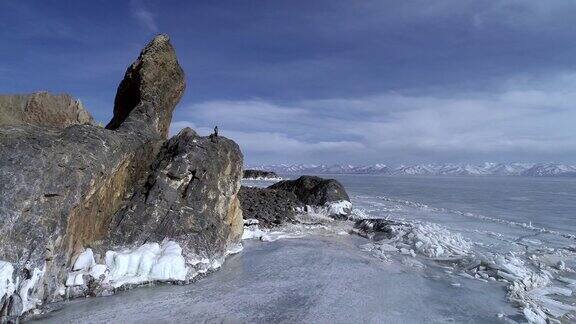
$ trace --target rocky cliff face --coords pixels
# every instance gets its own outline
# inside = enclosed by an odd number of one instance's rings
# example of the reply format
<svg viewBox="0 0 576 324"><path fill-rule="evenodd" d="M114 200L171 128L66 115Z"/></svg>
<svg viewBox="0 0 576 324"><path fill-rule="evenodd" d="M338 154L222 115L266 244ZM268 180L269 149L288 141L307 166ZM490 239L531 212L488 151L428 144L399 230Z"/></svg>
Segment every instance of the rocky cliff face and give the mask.
<svg viewBox="0 0 576 324"><path fill-rule="evenodd" d="M25 124L60 128L64 128L76 124L94 124L93 118L83 106L81 102L66 94L53 95L47 92L36 92L38 93L19 95L0 95L0 126L13 125L25 125Z"/></svg>
<svg viewBox="0 0 576 324"><path fill-rule="evenodd" d="M239 188L242 171L242 156L236 144L224 138L202 138L189 129L165 143L173 110L184 92L184 75L168 37L162 34L147 45L138 58L128 69L116 95L113 118L106 129L90 125L73 125L61 128L39 124L16 124L0 127L0 316L23 313L39 304L89 291L94 292L114 281L114 288L126 282L135 283L157 279L186 279L188 273L187 252L207 257L224 255L229 245L238 241L242 233L241 213L236 195ZM139 256L137 260L156 260L157 267L128 263L124 262L129 249Z"/></svg>

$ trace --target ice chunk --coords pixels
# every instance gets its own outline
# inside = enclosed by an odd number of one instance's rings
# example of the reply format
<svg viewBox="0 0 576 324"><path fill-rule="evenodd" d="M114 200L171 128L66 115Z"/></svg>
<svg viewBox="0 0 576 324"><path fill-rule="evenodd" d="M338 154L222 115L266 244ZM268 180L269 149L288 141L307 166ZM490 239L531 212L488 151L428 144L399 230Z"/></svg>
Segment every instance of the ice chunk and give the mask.
<svg viewBox="0 0 576 324"><path fill-rule="evenodd" d="M349 214L352 210L352 204L350 201L342 200L341 201L331 202L326 204L326 206L330 215L336 214L337 215L345 215Z"/></svg>
<svg viewBox="0 0 576 324"><path fill-rule="evenodd" d="M232 254L236 254L242 251L243 249L243 245L240 243L236 243L238 244L233 244L229 246L226 252L226 255Z"/></svg>
<svg viewBox="0 0 576 324"><path fill-rule="evenodd" d="M379 244L384 246L386 250L393 251L392 247L399 249L402 254L406 254L415 255L416 253L433 258L440 258L444 259L459 256L463 256L467 255L472 245L458 233L453 233L446 229L438 225L429 223L421 223L409 224L390 221L386 223L381 221L381 224L385 224L384 227L378 229L384 232L387 239L379 241Z"/></svg>
<svg viewBox="0 0 576 324"><path fill-rule="evenodd" d="M68 275L65 285L68 287L85 285L84 284L84 282L83 275L87 273L86 272L82 270L80 271L69 272Z"/></svg>
<svg viewBox="0 0 576 324"><path fill-rule="evenodd" d="M245 219L244 221L244 225L246 226L255 225L259 224L259 221L256 219Z"/></svg>
<svg viewBox="0 0 576 324"><path fill-rule="evenodd" d="M95 262L92 249L88 248L87 248L79 255L78 256L74 264L73 269L74 271L78 270L82 270L87 271L94 265L95 265Z"/></svg>
<svg viewBox="0 0 576 324"><path fill-rule="evenodd" d="M13 265L9 262L4 261L0 261L0 300L4 295L11 296L15 290L15 286L13 282L13 274L14 270Z"/></svg>
<svg viewBox="0 0 576 324"><path fill-rule="evenodd" d="M177 243L169 241L163 245L163 249L159 257L152 264L150 274L150 278L156 280L178 280L182 281L186 279L186 275L188 271L185 264L185 260L182 254L182 249Z"/></svg>
<svg viewBox="0 0 576 324"><path fill-rule="evenodd" d="M161 246L157 243L147 243L137 248L130 250L126 250L119 252L109 250L106 254L106 264L109 270L109 274L107 278L113 287L119 287L125 284L130 283L136 284L156 280L185 280L188 271L181 247L175 242L167 241Z"/></svg>
<svg viewBox="0 0 576 324"><path fill-rule="evenodd" d="M19 290L19 294L22 300L23 306L23 313L29 310L36 308L41 302L41 301L30 296L38 282L44 273L44 269L42 270L36 268L32 269L32 274L30 278L23 281L20 286Z"/></svg>
<svg viewBox="0 0 576 324"><path fill-rule="evenodd" d="M261 230L257 224L252 224L254 225L245 226L243 231L242 240L251 239L258 239L262 240L267 234L267 230Z"/></svg>
<svg viewBox="0 0 576 324"><path fill-rule="evenodd" d="M107 270L107 266L103 264L96 264L90 269L89 274L91 276L98 279L99 278L103 275L105 275Z"/></svg>
<svg viewBox="0 0 576 324"><path fill-rule="evenodd" d="M538 314L530 309L530 308L527 307L523 309L523 313L525 317L530 323L539 324L546 324L546 317L539 314Z"/></svg>

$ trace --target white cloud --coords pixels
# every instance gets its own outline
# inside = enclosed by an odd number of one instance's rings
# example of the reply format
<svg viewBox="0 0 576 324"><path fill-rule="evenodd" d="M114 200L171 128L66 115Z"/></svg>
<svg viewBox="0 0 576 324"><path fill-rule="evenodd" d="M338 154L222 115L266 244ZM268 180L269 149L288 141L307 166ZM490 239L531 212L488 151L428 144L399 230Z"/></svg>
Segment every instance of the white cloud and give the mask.
<svg viewBox="0 0 576 324"><path fill-rule="evenodd" d="M142 0L131 0L131 13L139 22L141 24L152 32L156 33L159 30L156 21L155 17L151 11L147 9Z"/></svg>
<svg viewBox="0 0 576 324"><path fill-rule="evenodd" d="M213 101L195 104L185 108L192 121L208 133L216 123L220 126L222 134L239 142L249 162L280 162L284 161L321 162L347 162L437 160L458 160L476 158L495 160L542 160L574 158L576 151L576 129L572 126L576 118L576 74L564 74L538 80L522 79L508 80L498 91L470 93L415 96L392 93L362 98L313 100L282 104L276 104L260 100L242 101ZM186 123L176 122L173 127L181 127Z"/></svg>

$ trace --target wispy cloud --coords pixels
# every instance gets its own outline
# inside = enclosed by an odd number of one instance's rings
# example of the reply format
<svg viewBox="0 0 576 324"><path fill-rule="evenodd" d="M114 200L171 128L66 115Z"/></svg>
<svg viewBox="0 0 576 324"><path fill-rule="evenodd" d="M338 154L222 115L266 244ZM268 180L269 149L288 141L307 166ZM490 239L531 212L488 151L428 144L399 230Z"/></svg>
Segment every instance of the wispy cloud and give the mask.
<svg viewBox="0 0 576 324"><path fill-rule="evenodd" d="M143 26L147 28L151 32L158 32L158 28L156 20L154 14L147 8L142 0L131 0L131 13L139 22Z"/></svg>

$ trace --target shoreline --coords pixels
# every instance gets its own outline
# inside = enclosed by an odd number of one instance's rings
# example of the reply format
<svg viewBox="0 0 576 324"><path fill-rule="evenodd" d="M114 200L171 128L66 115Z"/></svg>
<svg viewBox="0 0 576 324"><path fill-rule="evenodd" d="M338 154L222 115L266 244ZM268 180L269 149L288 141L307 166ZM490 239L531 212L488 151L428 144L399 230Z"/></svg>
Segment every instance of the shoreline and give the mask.
<svg viewBox="0 0 576 324"><path fill-rule="evenodd" d="M88 321L93 322L121 321L126 322L151 322L169 318L173 320L271 322L269 321L339 322L384 321L414 323L423 322L463 321L472 317L483 322L497 322L496 310L510 314L516 313L516 309L506 302L503 287L495 286L486 289L484 283L472 281L465 289L447 284L446 279L440 276L439 269L410 269L396 261L384 263L359 250L359 246L370 241L353 235L331 236L310 235L302 238L277 240L273 242L245 241L245 250L228 258L221 269L189 285L182 286L164 285L137 288L110 296L74 300L62 303L62 308L30 321L47 323ZM474 292L491 295L492 304L472 305L476 299ZM455 303L468 304L450 315L444 315ZM469 314L470 309L478 309L478 314ZM417 313L410 310L416 308L422 311ZM439 287L446 290L438 294ZM322 248L322 255L316 252Z"/></svg>

